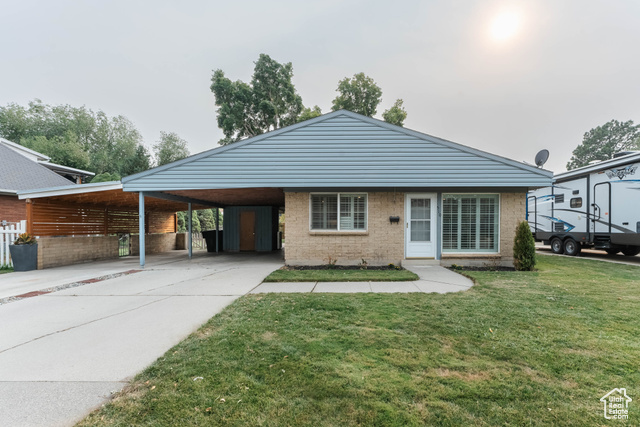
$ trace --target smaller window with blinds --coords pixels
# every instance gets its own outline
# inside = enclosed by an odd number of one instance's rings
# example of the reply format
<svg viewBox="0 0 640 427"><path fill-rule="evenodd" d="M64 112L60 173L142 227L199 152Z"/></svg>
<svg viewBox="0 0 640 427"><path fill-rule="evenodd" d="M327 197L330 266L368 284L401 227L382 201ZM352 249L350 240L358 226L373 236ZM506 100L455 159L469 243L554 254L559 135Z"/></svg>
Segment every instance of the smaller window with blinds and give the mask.
<svg viewBox="0 0 640 427"><path fill-rule="evenodd" d="M581 208L582 206L582 198L578 197L580 198L571 198L570 201L570 207L573 208Z"/></svg>
<svg viewBox="0 0 640 427"><path fill-rule="evenodd" d="M310 199L310 229L314 231L326 230L345 231L367 231L367 194L355 193L356 194L344 193L333 193L331 194L311 194Z"/></svg>

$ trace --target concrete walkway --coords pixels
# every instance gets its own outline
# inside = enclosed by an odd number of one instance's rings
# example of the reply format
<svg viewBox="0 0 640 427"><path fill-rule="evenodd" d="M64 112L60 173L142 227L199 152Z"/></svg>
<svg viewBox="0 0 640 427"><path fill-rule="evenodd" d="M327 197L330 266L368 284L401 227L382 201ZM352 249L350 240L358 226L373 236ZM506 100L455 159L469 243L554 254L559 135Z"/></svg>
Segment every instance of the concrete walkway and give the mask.
<svg viewBox="0 0 640 427"><path fill-rule="evenodd" d="M268 274L283 265L280 253L258 254L209 254L197 251L190 262L184 251L148 256L145 270L140 269L136 257L43 270L0 275L0 426L71 426L107 400L112 393L121 389L134 376L237 298L248 293L277 292L453 292L467 289L473 285L469 279L438 266L409 266L421 279L413 282L280 283L260 283ZM51 290L44 295L33 291Z"/></svg>
<svg viewBox="0 0 640 427"><path fill-rule="evenodd" d="M437 265L409 265L404 267L420 276L418 281L389 282L288 282L264 283L253 289L250 293L294 293L298 292L309 293L361 293L365 292L386 293L408 293L412 292L433 293L445 293L463 291L473 286L473 282L468 278Z"/></svg>

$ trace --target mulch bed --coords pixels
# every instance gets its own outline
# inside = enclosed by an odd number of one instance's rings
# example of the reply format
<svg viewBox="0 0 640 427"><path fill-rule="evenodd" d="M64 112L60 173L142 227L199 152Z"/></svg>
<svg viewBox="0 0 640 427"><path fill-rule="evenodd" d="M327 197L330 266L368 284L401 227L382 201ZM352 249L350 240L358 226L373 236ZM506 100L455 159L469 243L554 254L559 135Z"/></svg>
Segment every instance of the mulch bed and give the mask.
<svg viewBox="0 0 640 427"><path fill-rule="evenodd" d="M454 268L452 267L446 267L450 270L455 272L456 271L495 271L506 272L508 271L513 272L517 270L513 267L497 266L459 266Z"/></svg>
<svg viewBox="0 0 640 427"><path fill-rule="evenodd" d="M286 265L280 269L285 270L348 270L404 270L404 268L397 266L387 266L389 265L381 266L369 266L347 265L328 265L324 265L304 266L296 266Z"/></svg>

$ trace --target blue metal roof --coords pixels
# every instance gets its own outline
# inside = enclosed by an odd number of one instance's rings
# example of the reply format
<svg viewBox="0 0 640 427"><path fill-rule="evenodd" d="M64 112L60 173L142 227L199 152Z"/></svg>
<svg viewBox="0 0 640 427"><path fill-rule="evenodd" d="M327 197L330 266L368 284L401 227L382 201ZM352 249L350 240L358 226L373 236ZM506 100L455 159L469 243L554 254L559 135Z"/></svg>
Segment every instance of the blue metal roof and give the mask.
<svg viewBox="0 0 640 427"><path fill-rule="evenodd" d="M173 163L123 178L123 190L128 191L158 191L270 187L283 188L357 188L492 187L537 187L551 185L552 172L384 122L344 110L339 110L304 122L201 153Z"/></svg>

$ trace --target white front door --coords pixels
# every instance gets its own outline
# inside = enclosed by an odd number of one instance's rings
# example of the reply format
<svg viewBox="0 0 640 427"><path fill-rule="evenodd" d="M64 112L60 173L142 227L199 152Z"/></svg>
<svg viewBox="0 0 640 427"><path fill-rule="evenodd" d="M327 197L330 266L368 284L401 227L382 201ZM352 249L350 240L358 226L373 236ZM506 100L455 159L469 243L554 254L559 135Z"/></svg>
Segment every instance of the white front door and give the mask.
<svg viewBox="0 0 640 427"><path fill-rule="evenodd" d="M437 237L436 228L437 215L436 206L436 194L428 193L430 194L407 194L405 200L405 258L434 258L436 254Z"/></svg>

